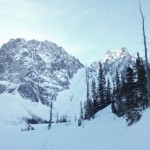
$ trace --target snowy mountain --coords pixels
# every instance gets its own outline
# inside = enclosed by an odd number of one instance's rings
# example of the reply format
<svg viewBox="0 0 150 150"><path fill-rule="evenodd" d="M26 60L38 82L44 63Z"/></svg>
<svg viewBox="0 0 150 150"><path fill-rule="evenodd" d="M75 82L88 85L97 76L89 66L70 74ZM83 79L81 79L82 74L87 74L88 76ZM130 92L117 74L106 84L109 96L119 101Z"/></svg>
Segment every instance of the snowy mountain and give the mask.
<svg viewBox="0 0 150 150"><path fill-rule="evenodd" d="M23 39L17 39L15 40L11 40L0 48L0 118L0 149L5 150L15 149L16 150L45 150L49 149L54 150L97 150L101 149L106 150L135 150L149 150L150 145L149 141L150 135L150 130L149 128L150 124L149 111L148 109L142 112L143 117L141 118L139 122L129 127L126 123L124 118L119 118L114 114L113 114L110 106L109 106L95 114L95 118L90 121L85 120L79 128L76 123L80 113L80 102L84 102L86 99L86 69L78 60L66 53L63 49L52 43L47 41L41 42L33 40L31 41L26 41ZM120 72L123 72L127 65L131 65L132 66L135 59L125 48L123 48L113 52L108 51L101 61L105 68L105 73L107 77L114 78L116 67L118 67ZM39 118L41 122L49 119L49 106L42 104L48 104L50 98L56 99L53 104L53 122L51 130L47 130L47 124L32 125L36 130L24 131L20 129L27 129L26 119ZM98 61L91 64L89 68L90 72L90 80L97 77L97 75L99 66ZM66 115L67 123L56 123L56 119Z"/></svg>
<svg viewBox="0 0 150 150"><path fill-rule="evenodd" d="M53 124L51 130L47 130L47 125L43 124L44 125L32 125L36 129L33 131L27 131L21 132L21 128L26 128L22 125L16 126L4 126L0 127L0 149L3 150L11 150L9 149L18 150L49 150L47 149L56 150L101 150L99 149L106 150L149 150L150 144L149 140L150 138L150 116L149 118L150 110L146 109L143 113L143 118L136 124L132 126L128 127L126 124L124 119L116 117L115 115L111 113L111 109L112 108L108 107L101 111L96 114L95 118L90 121L85 121L80 128L77 125L77 121L74 121L65 123Z"/></svg>
<svg viewBox="0 0 150 150"><path fill-rule="evenodd" d="M23 39L14 39L16 40L11 40L0 48L0 94L0 98L2 99L0 102L0 110L3 110L4 113L1 114L0 124L8 124L12 123L14 124L18 124L26 118L31 118L34 116L42 118L44 120L49 120L49 107L42 105L45 104L49 104L49 100L54 99L54 108L53 112L55 116L58 114L60 118L62 116L67 116L67 120L73 120L79 117L80 107L80 102L84 103L86 99L86 70L82 64L77 59L70 55L64 50L60 47L53 43L47 41L41 42L33 40L31 41L26 41ZM101 61L104 64L106 76L110 77L115 77L115 70L117 66L121 72L127 65L131 65L135 59L133 56L131 56L125 48L123 48L112 52L108 51ZM93 63L92 63L89 69L90 73L90 79L96 78L98 71L99 66L98 61ZM14 108L10 112L5 108ZM55 122L56 117L54 117ZM29 99L28 101L25 99Z"/></svg>
<svg viewBox="0 0 150 150"><path fill-rule="evenodd" d="M116 73L116 68L118 68L118 70L123 76L124 74L124 72L127 66L133 66L133 62L135 62L135 57L128 52L128 50L124 47L122 48L121 48L117 50L110 52L112 51L107 51L105 55L101 60L93 62L90 67L89 69L90 73L90 77L93 78L97 76L98 75L99 61L101 62L104 68L105 75L111 80L112 77L113 79Z"/></svg>
<svg viewBox="0 0 150 150"><path fill-rule="evenodd" d="M34 102L40 102L48 105L51 99L55 100L58 94L58 92L69 88L70 81L77 72L80 69L84 67L79 60L74 57L70 55L61 47L59 47L55 44L51 42L47 41L40 42L35 40L26 41L26 40L18 38L19 39L12 39L7 43L3 45L0 49L0 94L5 92L14 94L18 93L25 99L29 99Z"/></svg>
<svg viewBox="0 0 150 150"><path fill-rule="evenodd" d="M63 91L58 94L57 100L54 104L56 114L57 113L61 116L63 115L68 116L69 119L74 120L75 118L79 118L80 112L80 102L84 103L86 99L86 69L84 68L80 70L79 71L71 81L70 83L69 89ZM99 68L99 61L101 61L101 62L104 67L104 68L106 79L109 78L112 84L112 81L114 78L116 74L116 68L123 74L126 69L127 66L133 66L133 64L135 61L135 57L130 54L126 48L122 48L117 50L110 52L112 51L107 51L105 55L101 60L93 62L89 68L90 85L90 89L91 89L91 85L92 79L97 79Z"/></svg>

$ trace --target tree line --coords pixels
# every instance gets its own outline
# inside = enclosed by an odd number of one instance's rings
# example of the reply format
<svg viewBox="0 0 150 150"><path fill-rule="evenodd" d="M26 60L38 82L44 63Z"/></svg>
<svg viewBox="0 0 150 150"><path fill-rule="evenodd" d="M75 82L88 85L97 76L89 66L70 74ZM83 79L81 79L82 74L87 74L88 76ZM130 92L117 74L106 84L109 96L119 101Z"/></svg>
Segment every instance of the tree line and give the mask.
<svg viewBox="0 0 150 150"><path fill-rule="evenodd" d="M96 82L94 78L91 83L91 87L89 87L89 82L88 67L86 70L86 74L87 94L87 98L83 105L81 101L80 108L80 118L78 121L78 125L81 125L82 120L88 120L95 117L94 116L95 114L109 105L111 105L112 112L118 116L119 117L124 117L129 125L133 125L132 124L137 122L141 117L141 111L145 110L149 105L148 96L147 84L146 69L143 59L139 56L138 52L136 60L132 66L128 65L125 69L124 73L119 72L118 68L116 68L116 74L114 78L112 79L113 83L111 85L109 79L106 81L104 69L100 61L99 64L99 68L97 80Z"/></svg>

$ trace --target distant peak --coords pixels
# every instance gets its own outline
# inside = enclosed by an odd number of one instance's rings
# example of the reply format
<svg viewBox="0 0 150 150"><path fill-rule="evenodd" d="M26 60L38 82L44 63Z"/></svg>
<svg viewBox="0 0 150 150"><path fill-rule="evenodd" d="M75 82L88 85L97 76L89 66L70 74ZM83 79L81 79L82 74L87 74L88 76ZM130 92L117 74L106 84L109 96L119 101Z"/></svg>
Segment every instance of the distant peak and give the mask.
<svg viewBox="0 0 150 150"><path fill-rule="evenodd" d="M105 62L109 60L114 60L120 58L124 58L122 57L128 56L126 57L130 56L130 55L127 48L125 47L123 47L118 49L114 51L112 51L112 52L108 50L107 52L106 50L106 53L104 57L102 58L102 62Z"/></svg>
<svg viewBox="0 0 150 150"><path fill-rule="evenodd" d="M127 53L128 51L129 50L125 47L121 47L123 48L119 48L119 49L114 51L114 54L116 52L117 53L121 53L119 54L123 53Z"/></svg>
<svg viewBox="0 0 150 150"><path fill-rule="evenodd" d="M106 53L106 55L109 55L113 53L109 50L107 50Z"/></svg>
<svg viewBox="0 0 150 150"><path fill-rule="evenodd" d="M119 49L115 51L114 50L114 55L116 55L116 57L120 57L121 58L125 56L131 56L131 55L128 50L128 49L124 47Z"/></svg>
<svg viewBox="0 0 150 150"><path fill-rule="evenodd" d="M16 42L18 42L16 43L24 41L25 43L26 40L22 38L17 38L15 39L11 39L7 42L9 43Z"/></svg>
<svg viewBox="0 0 150 150"><path fill-rule="evenodd" d="M10 39L7 43L9 44L14 43L24 43L38 45L39 43L43 43L48 45L52 45L56 47L58 47L58 45L52 42L47 40L43 41L37 40L36 39L26 40L23 38L19 38L13 39L14 38Z"/></svg>

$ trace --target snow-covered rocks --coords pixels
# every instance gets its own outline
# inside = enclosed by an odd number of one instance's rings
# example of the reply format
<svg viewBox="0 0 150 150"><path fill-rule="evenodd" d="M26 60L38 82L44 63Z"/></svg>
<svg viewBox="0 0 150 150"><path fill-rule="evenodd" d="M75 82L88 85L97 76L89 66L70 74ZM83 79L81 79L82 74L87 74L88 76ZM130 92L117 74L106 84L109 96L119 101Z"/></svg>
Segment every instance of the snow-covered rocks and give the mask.
<svg viewBox="0 0 150 150"><path fill-rule="evenodd" d="M0 82L5 81L9 82L9 86L4 84L0 86L0 93L3 93L4 91L16 93L15 92L21 93L20 94L23 98L32 100L37 102L40 101L44 104L49 104L49 100L51 99L55 100L58 92L69 88L70 80L79 69L84 67L79 60L74 57L70 55L61 47L59 47L55 44L51 42L47 41L42 42L34 40L27 41L23 39L20 38L16 39L12 39L7 43L3 45L0 49ZM14 87L11 90L10 87Z"/></svg>
<svg viewBox="0 0 150 150"><path fill-rule="evenodd" d="M105 55L100 61L102 64L104 68L105 75L108 77L112 77L111 78L115 77L116 71L116 67L120 73L123 74L124 74L124 72L127 66L132 66L134 61L135 61L135 57L130 54L127 49L123 47L124 48L121 48L117 50L110 52L112 51L107 51ZM98 74L99 62L95 61L96 62L93 62L89 68L90 73L90 77L93 78L97 76Z"/></svg>
<svg viewBox="0 0 150 150"><path fill-rule="evenodd" d="M41 114L36 113L41 112L40 108L47 110L49 110L49 107L44 107L40 105L44 104L49 105L50 99L54 100L54 108L53 112L56 117L57 113L60 117L66 115L68 120L73 120L78 119L80 111L80 103L81 101L83 106L86 99L86 70L79 60L74 57L70 55L61 47L59 47L55 44L47 41L41 42L35 40L27 41L23 39L14 39L3 45L0 49L0 98L4 100L4 95L7 94L7 101L3 100L2 107L9 103L13 106L17 103L23 102L21 106L17 104L18 108L14 106L13 113L8 111L8 116L6 120L9 122L17 122L24 117L32 118L32 115L36 115L36 116L41 118L47 120L49 115L49 111L45 111L48 113ZM116 71L116 67L118 67L119 71L124 71L126 66L132 64L135 58L129 54L125 48L123 48L113 52L108 51L104 57L101 61L103 65L106 77L114 78ZM98 62L93 62L89 68L90 84L92 79L97 77L98 73L99 66ZM36 101L39 107L34 112L35 108L32 105L36 105ZM17 110L21 110L22 108L22 113ZM13 116L18 116L13 118L12 114L14 114ZM29 98L29 101L25 100ZM5 116L2 117L5 119Z"/></svg>

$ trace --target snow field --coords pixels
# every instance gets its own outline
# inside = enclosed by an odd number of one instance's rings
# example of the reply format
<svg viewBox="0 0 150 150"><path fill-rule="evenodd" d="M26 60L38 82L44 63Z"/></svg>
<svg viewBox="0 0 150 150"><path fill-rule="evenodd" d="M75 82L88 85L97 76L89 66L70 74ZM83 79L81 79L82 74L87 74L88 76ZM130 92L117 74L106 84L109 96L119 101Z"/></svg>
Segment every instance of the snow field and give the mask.
<svg viewBox="0 0 150 150"><path fill-rule="evenodd" d="M110 106L95 115L95 119L88 121L84 121L81 127L78 127L76 122L53 124L51 130L47 130L47 125L36 125L33 127L37 130L30 131L26 131L22 132L19 130L25 126L9 126L0 128L0 150L8 150L12 149L13 150L102 150L149 150L150 144L149 140L150 138L150 118L149 116L150 110L145 111L143 114L143 118L136 124L130 127L127 126L124 119L115 117L111 112Z"/></svg>

